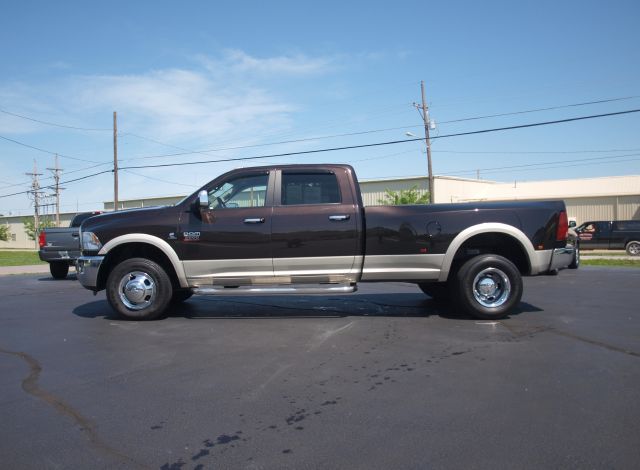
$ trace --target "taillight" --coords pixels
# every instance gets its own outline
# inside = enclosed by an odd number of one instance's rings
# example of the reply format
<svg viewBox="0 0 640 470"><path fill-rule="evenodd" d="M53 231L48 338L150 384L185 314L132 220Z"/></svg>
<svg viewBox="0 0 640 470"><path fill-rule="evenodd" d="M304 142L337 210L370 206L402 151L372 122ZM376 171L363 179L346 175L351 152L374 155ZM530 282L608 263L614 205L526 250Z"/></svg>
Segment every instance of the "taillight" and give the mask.
<svg viewBox="0 0 640 470"><path fill-rule="evenodd" d="M563 241L567 239L568 233L568 219L566 211L560 211L559 218L557 227L556 240L559 241Z"/></svg>
<svg viewBox="0 0 640 470"><path fill-rule="evenodd" d="M46 232L42 231L43 232L40 232L38 240L39 246L41 248L43 248L46 244Z"/></svg>

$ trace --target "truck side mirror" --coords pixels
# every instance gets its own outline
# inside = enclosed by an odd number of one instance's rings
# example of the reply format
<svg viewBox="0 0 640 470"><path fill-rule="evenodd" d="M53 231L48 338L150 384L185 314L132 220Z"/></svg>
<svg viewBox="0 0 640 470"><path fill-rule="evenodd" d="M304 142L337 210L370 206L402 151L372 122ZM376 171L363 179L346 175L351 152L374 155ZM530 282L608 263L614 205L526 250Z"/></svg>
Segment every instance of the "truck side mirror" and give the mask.
<svg viewBox="0 0 640 470"><path fill-rule="evenodd" d="M201 190L198 195L198 207L201 209L207 209L209 208L209 204L208 193L206 190Z"/></svg>

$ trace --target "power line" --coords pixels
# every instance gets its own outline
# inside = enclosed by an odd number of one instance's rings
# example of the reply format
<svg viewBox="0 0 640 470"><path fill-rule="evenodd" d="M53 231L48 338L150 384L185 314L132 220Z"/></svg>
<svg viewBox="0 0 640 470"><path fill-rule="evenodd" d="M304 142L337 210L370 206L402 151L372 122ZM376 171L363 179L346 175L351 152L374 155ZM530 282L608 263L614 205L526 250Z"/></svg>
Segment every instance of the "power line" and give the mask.
<svg viewBox="0 0 640 470"><path fill-rule="evenodd" d="M89 128L73 126L54 123L40 120L26 116L0 109L0 112L9 115L27 120L38 123L56 127L70 129L74 130L89 131L109 131L112 129L102 128Z"/></svg>
<svg viewBox="0 0 640 470"><path fill-rule="evenodd" d="M585 102L541 108L505 113L477 116L445 121L440 121L439 124L463 122L468 121L490 118L524 114L545 111L563 109L574 107L605 103L628 100L638 98L640 96L636 95L632 96L616 98L600 100Z"/></svg>
<svg viewBox="0 0 640 470"><path fill-rule="evenodd" d="M5 140L16 144L22 146L52 155L57 155L60 157L78 161L93 163L100 163L95 161L66 155L57 152L51 151L30 145L4 136L0 135L0 139L4 139Z"/></svg>
<svg viewBox="0 0 640 470"><path fill-rule="evenodd" d="M341 147L319 149L278 154L223 159L215 160L148 165L121 167L120 169L124 170L192 165L233 161L250 160L311 154L352 149L365 148L398 144L409 142L422 141L422 137L421 138L408 139L375 143ZM438 139L480 134L494 132L551 125L576 121L622 115L640 112L640 109L633 109L624 111L594 115L576 117L559 120L540 122L497 128L479 130L438 136L431 139ZM66 184L72 182L78 181L114 171L110 169L59 183ZM29 191L22 191L16 193L0 196L2 198L25 193Z"/></svg>
<svg viewBox="0 0 640 470"><path fill-rule="evenodd" d="M417 128L421 128L423 125L408 125L396 127L377 129L338 134L326 135L258 144L226 147L204 150L192 150L170 144L151 138L128 132L123 133L120 135L129 135L168 147L184 151L184 152L132 158L121 161L130 161L188 155L197 153L202 154L224 151L253 148L293 143L297 143L334 138L345 137L400 130ZM522 114L561 109L597 104L628 100L640 97L638 94L633 96L623 97L591 101L541 108L520 111L480 116L469 117L445 121L439 121L438 124L442 124L453 123Z"/></svg>
<svg viewBox="0 0 640 470"><path fill-rule="evenodd" d="M550 166L538 168L531 168L520 170L523 171L529 171L544 170L560 168L576 167L592 165L613 164L624 163L634 161L639 161L640 158L630 158L630 159L615 161L617 162L602 162L580 163L576 163L567 165L557 166ZM554 164L549 164L552 165Z"/></svg>
<svg viewBox="0 0 640 470"><path fill-rule="evenodd" d="M197 188L201 186L199 185L193 185L175 182L153 177L139 173L131 171L132 170L122 170L124 171L131 174L151 180L161 182L163 183L176 185L188 187L193 188Z"/></svg>
<svg viewBox="0 0 640 470"><path fill-rule="evenodd" d="M423 127L419 125L413 125L409 126L405 126L356 132L321 136L290 140L267 143L238 146L213 149L196 151L189 151L181 153L166 154L126 159L120 161L130 161L146 159L164 158L167 157L188 155L196 153L205 154L223 151L244 149L284 144L305 142L333 138L362 135L397 130L402 130L410 128ZM180 148L151 139L145 138L141 136L137 136L153 142L159 143L163 145L180 149Z"/></svg>
<svg viewBox="0 0 640 470"><path fill-rule="evenodd" d="M69 171L65 171L67 175L79 172L84 171L98 167L111 164L111 162L101 163ZM11 187L22 186L31 182L26 180L25 182L10 184L1 188L0 189L6 189ZM40 181L53 179L53 175L48 177L44 177Z"/></svg>
<svg viewBox="0 0 640 470"><path fill-rule="evenodd" d="M246 157L240 157L212 160L148 165L144 165L121 167L125 169L155 168L202 164L235 161L251 160L299 155L312 154L326 152L365 148L391 145L425 140L422 138L415 138L411 139L407 139L366 144L293 152ZM433 137L431 140L479 134L518 129L536 127L599 118L621 115L640 112L640 109L629 110L611 113L576 117L559 120L549 121L496 128L487 129L450 134Z"/></svg>
<svg viewBox="0 0 640 470"><path fill-rule="evenodd" d="M586 150L564 151L467 151L445 150L438 150L438 153L468 154L570 154L593 153L604 153L623 152L640 151L637 147L633 149L612 149L598 150L592 149Z"/></svg>
<svg viewBox="0 0 640 470"><path fill-rule="evenodd" d="M172 148L185 151L181 153L176 153L125 159L120 161L129 161L187 155L199 153L204 154L223 151L253 148L326 139L362 135L422 127L419 125L402 126L345 133L279 141L275 142L240 146L235 146L204 150L193 150L166 143L156 139L129 132L124 132L119 135L128 135ZM634 99L640 97L639 95L575 103L513 112L463 118L438 122L444 124L523 114L574 107L613 102ZM1 109L2 113L39 123L62 128L89 131L113 131L109 128L88 128L59 124L40 120ZM43 149L6 137L0 136L3 139L35 150L69 159L94 163L98 162L90 160L74 157Z"/></svg>
<svg viewBox="0 0 640 470"><path fill-rule="evenodd" d="M487 172L509 169L518 169L538 166L553 165L563 163L586 162L593 161L610 160L629 157L640 156L640 153L634 153L630 154L613 156L605 156L588 158L564 160L549 162L544 162L527 164L496 167L480 169L466 170L452 172L442 173L441 176L445 176L458 174L475 173L476 171Z"/></svg>

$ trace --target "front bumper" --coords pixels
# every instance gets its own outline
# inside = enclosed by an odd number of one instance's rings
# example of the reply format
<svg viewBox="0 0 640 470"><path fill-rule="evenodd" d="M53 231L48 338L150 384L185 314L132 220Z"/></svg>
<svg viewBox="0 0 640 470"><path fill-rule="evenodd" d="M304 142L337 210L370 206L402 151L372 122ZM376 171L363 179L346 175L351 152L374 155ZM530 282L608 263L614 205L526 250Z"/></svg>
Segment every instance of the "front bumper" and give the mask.
<svg viewBox="0 0 640 470"><path fill-rule="evenodd" d="M97 282L99 270L105 256L81 256L77 259L76 266L77 277L83 287L92 290L97 290Z"/></svg>

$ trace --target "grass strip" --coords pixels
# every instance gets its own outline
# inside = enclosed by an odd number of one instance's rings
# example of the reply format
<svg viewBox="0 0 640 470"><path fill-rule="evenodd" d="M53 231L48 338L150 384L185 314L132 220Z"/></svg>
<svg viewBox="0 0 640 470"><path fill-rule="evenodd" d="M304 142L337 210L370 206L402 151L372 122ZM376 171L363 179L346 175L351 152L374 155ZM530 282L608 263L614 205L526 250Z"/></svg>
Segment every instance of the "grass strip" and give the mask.
<svg viewBox="0 0 640 470"><path fill-rule="evenodd" d="M39 259L38 252L34 251L15 251L0 251L0 266L21 266L28 265L47 264L44 262Z"/></svg>
<svg viewBox="0 0 640 470"><path fill-rule="evenodd" d="M620 259L582 259L581 262L582 265L591 266L597 266L620 267L633 267L640 268L640 259L636 260Z"/></svg>

